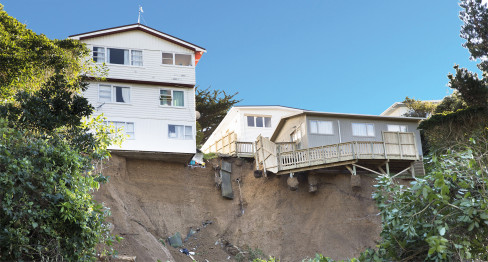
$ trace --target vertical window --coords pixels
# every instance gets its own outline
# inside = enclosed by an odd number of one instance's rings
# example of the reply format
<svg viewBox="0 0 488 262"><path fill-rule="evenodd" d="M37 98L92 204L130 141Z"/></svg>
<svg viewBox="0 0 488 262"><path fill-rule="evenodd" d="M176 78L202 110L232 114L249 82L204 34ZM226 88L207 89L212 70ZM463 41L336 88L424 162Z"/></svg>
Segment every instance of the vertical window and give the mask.
<svg viewBox="0 0 488 262"><path fill-rule="evenodd" d="M164 64L171 65L175 64L173 62L173 53L162 53L162 63Z"/></svg>
<svg viewBox="0 0 488 262"><path fill-rule="evenodd" d="M184 92L182 91L177 91L173 90L173 106L182 107L184 106Z"/></svg>
<svg viewBox="0 0 488 262"><path fill-rule="evenodd" d="M130 89L131 88L127 87L114 86L115 100L115 102L122 103L129 103L130 101Z"/></svg>
<svg viewBox="0 0 488 262"><path fill-rule="evenodd" d="M191 126L177 125L168 125L168 137L171 139L191 140L193 139L192 127Z"/></svg>
<svg viewBox="0 0 488 262"><path fill-rule="evenodd" d="M249 127L253 127L255 126L254 121L254 116L247 116L247 124Z"/></svg>
<svg viewBox="0 0 488 262"><path fill-rule="evenodd" d="M392 125L388 124L387 126L387 130L389 131L396 132L407 132L407 126L405 125Z"/></svg>
<svg viewBox="0 0 488 262"><path fill-rule="evenodd" d="M125 49L112 48L108 48L108 61L110 64L114 64L129 65L129 50Z"/></svg>
<svg viewBox="0 0 488 262"><path fill-rule="evenodd" d="M142 51L138 50L131 50L131 65L138 66L143 66L143 58Z"/></svg>
<svg viewBox="0 0 488 262"><path fill-rule="evenodd" d="M310 120L310 133L315 134L330 134L328 135L334 134L333 130L333 126L332 121L326 121Z"/></svg>
<svg viewBox="0 0 488 262"><path fill-rule="evenodd" d="M105 61L105 48L103 47L93 47L93 59L95 62L96 63L104 63Z"/></svg>
<svg viewBox="0 0 488 262"><path fill-rule="evenodd" d="M99 102L109 102L126 103L130 103L130 88L128 87L117 86L105 85L99 85Z"/></svg>
<svg viewBox="0 0 488 262"><path fill-rule="evenodd" d="M263 117L256 117L255 120L256 123L256 127L263 127L264 123L263 122Z"/></svg>
<svg viewBox="0 0 488 262"><path fill-rule="evenodd" d="M264 117L265 127L271 127L271 117Z"/></svg>
<svg viewBox="0 0 488 262"><path fill-rule="evenodd" d="M109 85L99 85L99 101L102 102L112 102L112 87Z"/></svg>
<svg viewBox="0 0 488 262"><path fill-rule="evenodd" d="M368 136L373 137L375 136L374 129L374 125L370 123L352 123L352 130L353 136Z"/></svg>
<svg viewBox="0 0 488 262"><path fill-rule="evenodd" d="M165 106L185 107L184 106L184 91L171 90L161 89L160 92L160 105Z"/></svg>

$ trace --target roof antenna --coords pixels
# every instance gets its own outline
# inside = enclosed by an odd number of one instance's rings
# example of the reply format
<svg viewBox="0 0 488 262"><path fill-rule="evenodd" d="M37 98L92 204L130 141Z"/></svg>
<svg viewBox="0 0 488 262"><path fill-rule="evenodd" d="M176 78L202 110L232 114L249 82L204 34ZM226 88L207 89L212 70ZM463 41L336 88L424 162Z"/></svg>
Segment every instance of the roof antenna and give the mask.
<svg viewBox="0 0 488 262"><path fill-rule="evenodd" d="M139 4L138 17L138 24L140 24L141 13L143 13L142 5L141 7Z"/></svg>

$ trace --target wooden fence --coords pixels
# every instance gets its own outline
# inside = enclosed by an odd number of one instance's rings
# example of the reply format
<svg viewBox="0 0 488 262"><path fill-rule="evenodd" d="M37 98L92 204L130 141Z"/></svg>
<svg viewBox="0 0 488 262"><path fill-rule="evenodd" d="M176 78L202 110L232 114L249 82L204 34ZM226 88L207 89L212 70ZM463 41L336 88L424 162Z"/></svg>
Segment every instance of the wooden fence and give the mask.
<svg viewBox="0 0 488 262"><path fill-rule="evenodd" d="M222 137L213 144L203 151L210 153L210 152L215 153L234 156L254 156L254 142L245 142L237 141L237 134L231 132Z"/></svg>

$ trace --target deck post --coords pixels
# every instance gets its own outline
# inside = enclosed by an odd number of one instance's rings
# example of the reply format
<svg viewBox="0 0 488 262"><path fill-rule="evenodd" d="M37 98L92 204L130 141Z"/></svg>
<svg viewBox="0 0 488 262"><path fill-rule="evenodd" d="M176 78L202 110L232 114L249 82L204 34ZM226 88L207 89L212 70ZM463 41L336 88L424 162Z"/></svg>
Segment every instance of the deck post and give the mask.
<svg viewBox="0 0 488 262"><path fill-rule="evenodd" d="M415 175L415 164L414 166L415 162L412 162L410 168L411 173L412 177L413 178L415 179L416 178Z"/></svg>
<svg viewBox="0 0 488 262"><path fill-rule="evenodd" d="M389 162L386 162L386 172L389 177L390 175Z"/></svg>
<svg viewBox="0 0 488 262"><path fill-rule="evenodd" d="M354 145L355 147L355 142L352 142L351 145L352 158L355 159L356 159Z"/></svg>
<svg viewBox="0 0 488 262"><path fill-rule="evenodd" d="M339 163L340 161L340 147L338 143L336 149L337 147L336 151L337 149L337 158Z"/></svg>
<svg viewBox="0 0 488 262"><path fill-rule="evenodd" d="M371 146L371 157L374 158L374 150L373 141L370 142Z"/></svg>
<svg viewBox="0 0 488 262"><path fill-rule="evenodd" d="M400 158L403 159L403 152L401 144L400 133L401 132L397 132L398 142L400 154Z"/></svg>

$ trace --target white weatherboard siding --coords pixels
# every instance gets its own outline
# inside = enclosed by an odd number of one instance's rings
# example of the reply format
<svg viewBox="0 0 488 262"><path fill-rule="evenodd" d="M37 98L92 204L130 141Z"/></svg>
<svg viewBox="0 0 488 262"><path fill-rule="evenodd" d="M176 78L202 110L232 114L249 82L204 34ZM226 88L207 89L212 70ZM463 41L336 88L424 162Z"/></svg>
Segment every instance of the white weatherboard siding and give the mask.
<svg viewBox="0 0 488 262"><path fill-rule="evenodd" d="M236 132L238 142L254 142L259 135L266 137L270 137L283 116L287 116L301 112L303 110L279 106L236 106L231 108L225 117L216 129L202 147L203 152L209 153L208 148L228 133ZM271 117L271 127L247 127L247 116L254 116Z"/></svg>
<svg viewBox="0 0 488 262"><path fill-rule="evenodd" d="M95 82L90 84L84 95L96 109L94 115L104 114L108 121L134 122L134 139L129 139L124 142L121 148L112 145L111 149L169 152L188 153L196 153L195 135L196 131L195 120L195 97L193 88L180 88L150 85L132 84L124 84L109 82L99 83ZM105 103L99 102L98 89L99 91L99 84L108 85L126 86L130 88L130 103ZM160 106L160 102L159 97L160 89L168 89L184 91L184 107L176 107ZM176 139L170 139L168 136L168 124L177 125L192 126L192 140Z"/></svg>
<svg viewBox="0 0 488 262"><path fill-rule="evenodd" d="M96 37L82 40L90 50L93 50L93 46L111 48L131 49L136 50L142 50L143 58L143 66L139 66L106 64L109 70L109 78L132 80L162 82L189 84L195 84L195 66L188 66L162 65L162 52L166 52L182 54L188 54L192 56L193 65L194 65L194 51L161 39L141 31L129 31L115 34Z"/></svg>

